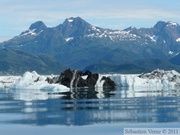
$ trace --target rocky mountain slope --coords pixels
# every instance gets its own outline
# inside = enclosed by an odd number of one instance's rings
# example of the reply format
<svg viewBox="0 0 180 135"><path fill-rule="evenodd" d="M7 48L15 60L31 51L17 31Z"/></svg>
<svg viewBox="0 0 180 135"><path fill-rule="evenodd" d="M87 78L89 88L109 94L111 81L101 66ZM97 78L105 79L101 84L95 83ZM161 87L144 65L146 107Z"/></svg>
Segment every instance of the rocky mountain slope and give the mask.
<svg viewBox="0 0 180 135"><path fill-rule="evenodd" d="M158 64L167 69L175 69L179 70L179 66L172 64L169 59L177 55L180 51L180 27L178 23L170 22L166 22L160 21L151 28L141 28L139 29L131 27L123 30L118 30L106 29L95 26L90 24L81 18L77 17L75 18L71 17L71 18L66 19L63 23L51 28L46 26L42 21L34 22L29 28L29 29L23 32L19 35L10 40L0 43L0 48L17 49L33 54L37 54L41 53L50 55L55 58L62 62L71 68L84 69L92 68L96 71L101 70L105 72L120 72L124 69L131 69L136 68L131 72L142 71L147 71L152 70L158 67ZM159 63L155 62L151 62L153 61L159 61ZM144 63L139 65L142 61Z"/></svg>
<svg viewBox="0 0 180 135"><path fill-rule="evenodd" d="M11 74L16 75L20 75L25 72L28 71L33 71L35 70L42 74L47 74L56 73L56 74L62 71L67 67L52 57L44 54L34 55L36 54L31 54L18 50L1 49L0 52L0 75L7 75Z"/></svg>
<svg viewBox="0 0 180 135"><path fill-rule="evenodd" d="M170 62L176 65L179 65L180 67L180 54L177 55L169 60Z"/></svg>

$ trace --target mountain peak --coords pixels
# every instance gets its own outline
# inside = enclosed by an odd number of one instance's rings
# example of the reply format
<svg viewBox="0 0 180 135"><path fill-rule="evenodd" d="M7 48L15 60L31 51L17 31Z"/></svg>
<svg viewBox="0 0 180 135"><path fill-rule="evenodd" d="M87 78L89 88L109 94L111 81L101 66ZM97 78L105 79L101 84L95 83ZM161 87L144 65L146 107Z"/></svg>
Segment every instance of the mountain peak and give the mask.
<svg viewBox="0 0 180 135"><path fill-rule="evenodd" d="M131 27L129 27L123 30L126 31L130 31L137 30L137 28L135 27L129 26Z"/></svg>
<svg viewBox="0 0 180 135"><path fill-rule="evenodd" d="M170 21L166 22L162 21L158 21L154 27L155 28L159 30L160 30L167 26L174 26L172 27L176 26L175 27L179 26L179 24L175 22Z"/></svg>
<svg viewBox="0 0 180 135"><path fill-rule="evenodd" d="M77 25L78 24L85 24L83 23L90 24L81 18L79 17L69 17L71 18L67 18L64 22L63 24L65 25L70 23L71 24Z"/></svg>
<svg viewBox="0 0 180 135"><path fill-rule="evenodd" d="M32 24L31 25L29 28L29 30L35 30L36 33L38 33L42 30L46 29L47 27L42 21L38 21Z"/></svg>
<svg viewBox="0 0 180 135"><path fill-rule="evenodd" d="M70 23L74 21L83 21L81 20L85 21L81 18L79 17L69 17L71 18L67 18L66 21L68 21Z"/></svg>
<svg viewBox="0 0 180 135"><path fill-rule="evenodd" d="M156 30L161 30L163 28L167 25L167 23L163 21L159 21L155 24L154 28L158 29Z"/></svg>
<svg viewBox="0 0 180 135"><path fill-rule="evenodd" d="M69 17L71 18L67 18L63 23L64 24L60 24L58 27L58 28L62 33L63 36L67 38L68 37L72 37L81 36L86 34L90 31L87 31L93 26L81 18L79 17Z"/></svg>
<svg viewBox="0 0 180 135"><path fill-rule="evenodd" d="M74 18L72 17L70 18L69 18L66 20L70 23L74 21Z"/></svg>
<svg viewBox="0 0 180 135"><path fill-rule="evenodd" d="M169 21L168 23L167 21L167 26L175 26L176 27L180 25L178 23Z"/></svg>
<svg viewBox="0 0 180 135"><path fill-rule="evenodd" d="M28 35L33 36L34 36L40 33L48 27L41 21L38 21L32 24L31 25L28 30L25 31L20 34L20 36L30 36Z"/></svg>

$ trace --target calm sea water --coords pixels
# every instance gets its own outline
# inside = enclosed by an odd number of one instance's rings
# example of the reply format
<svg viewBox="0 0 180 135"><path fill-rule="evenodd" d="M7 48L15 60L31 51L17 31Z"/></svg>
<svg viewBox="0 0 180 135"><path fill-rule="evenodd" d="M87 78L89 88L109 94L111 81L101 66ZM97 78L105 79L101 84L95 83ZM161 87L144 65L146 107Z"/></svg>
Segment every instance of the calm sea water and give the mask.
<svg viewBox="0 0 180 135"><path fill-rule="evenodd" d="M36 90L0 90L0 134L5 135L41 135L39 134L48 135L102 135L119 135L123 134L123 129L133 127L137 128L158 127L171 127L175 128L180 127L180 90L160 91L136 91L123 88L116 88L115 90L109 89L86 89L72 90L71 92L57 93L44 92Z"/></svg>

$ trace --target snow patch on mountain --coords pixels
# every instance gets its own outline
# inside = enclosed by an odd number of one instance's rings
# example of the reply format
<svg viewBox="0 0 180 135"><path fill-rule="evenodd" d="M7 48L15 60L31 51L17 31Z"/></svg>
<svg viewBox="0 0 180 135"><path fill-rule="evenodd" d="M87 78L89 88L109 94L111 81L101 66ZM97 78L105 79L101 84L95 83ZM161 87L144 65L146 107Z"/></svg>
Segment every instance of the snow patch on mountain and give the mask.
<svg viewBox="0 0 180 135"><path fill-rule="evenodd" d="M150 41L156 42L157 42L157 41L159 37L160 36L152 35L153 36L146 34L145 35L145 36L150 38L152 40Z"/></svg>
<svg viewBox="0 0 180 135"><path fill-rule="evenodd" d="M167 24L167 26L173 26L177 27L178 25L178 23L169 21Z"/></svg>
<svg viewBox="0 0 180 135"><path fill-rule="evenodd" d="M69 24L70 23L74 21L73 19L68 19Z"/></svg>
<svg viewBox="0 0 180 135"><path fill-rule="evenodd" d="M171 55L175 52L170 51L169 50L169 54Z"/></svg>
<svg viewBox="0 0 180 135"><path fill-rule="evenodd" d="M100 29L95 26L92 26L92 30L97 32L100 33L102 32Z"/></svg>
<svg viewBox="0 0 180 135"><path fill-rule="evenodd" d="M22 37L24 38L32 36L32 37L36 37L37 36L44 31L42 30L38 32L36 32L36 29L28 29L27 31L23 32L18 36L15 37L11 40L16 39L18 39Z"/></svg>
<svg viewBox="0 0 180 135"><path fill-rule="evenodd" d="M35 33L35 30L37 29L30 30L29 28L29 30L22 34L20 35L22 36L31 35L34 36L32 35L37 35L37 33Z"/></svg>
<svg viewBox="0 0 180 135"><path fill-rule="evenodd" d="M178 38L177 37L176 42L180 42L180 38Z"/></svg>
<svg viewBox="0 0 180 135"><path fill-rule="evenodd" d="M73 40L73 37L68 37L70 38L65 38L65 39L67 42Z"/></svg>
<svg viewBox="0 0 180 135"><path fill-rule="evenodd" d="M92 26L92 30L95 31L96 31L96 32L86 35L85 36L85 37L100 38L108 38L113 41L117 41L115 40L122 41L129 40L133 41L131 40L136 40L137 38L141 38L140 37L134 34L132 34L128 31L120 30L107 30L109 29L103 30L103 31L94 26Z"/></svg>

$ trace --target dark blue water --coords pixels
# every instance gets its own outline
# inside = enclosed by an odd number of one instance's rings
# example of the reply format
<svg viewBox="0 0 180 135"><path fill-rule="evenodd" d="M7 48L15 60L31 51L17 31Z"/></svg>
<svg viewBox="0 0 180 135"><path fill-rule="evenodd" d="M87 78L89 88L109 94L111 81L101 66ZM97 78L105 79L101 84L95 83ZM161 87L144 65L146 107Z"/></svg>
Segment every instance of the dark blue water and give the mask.
<svg viewBox="0 0 180 135"><path fill-rule="evenodd" d="M16 134L21 135L37 135L41 134L46 135L53 135L70 134L74 135L88 134L119 135L123 134L123 128L134 127L138 128L149 127L180 127L180 93L178 90L164 91L145 91L137 92L123 88L118 88L114 90L108 89L100 90L88 89L72 90L71 92L57 93L47 93L36 90L0 90L0 134L8 135L12 135Z"/></svg>

